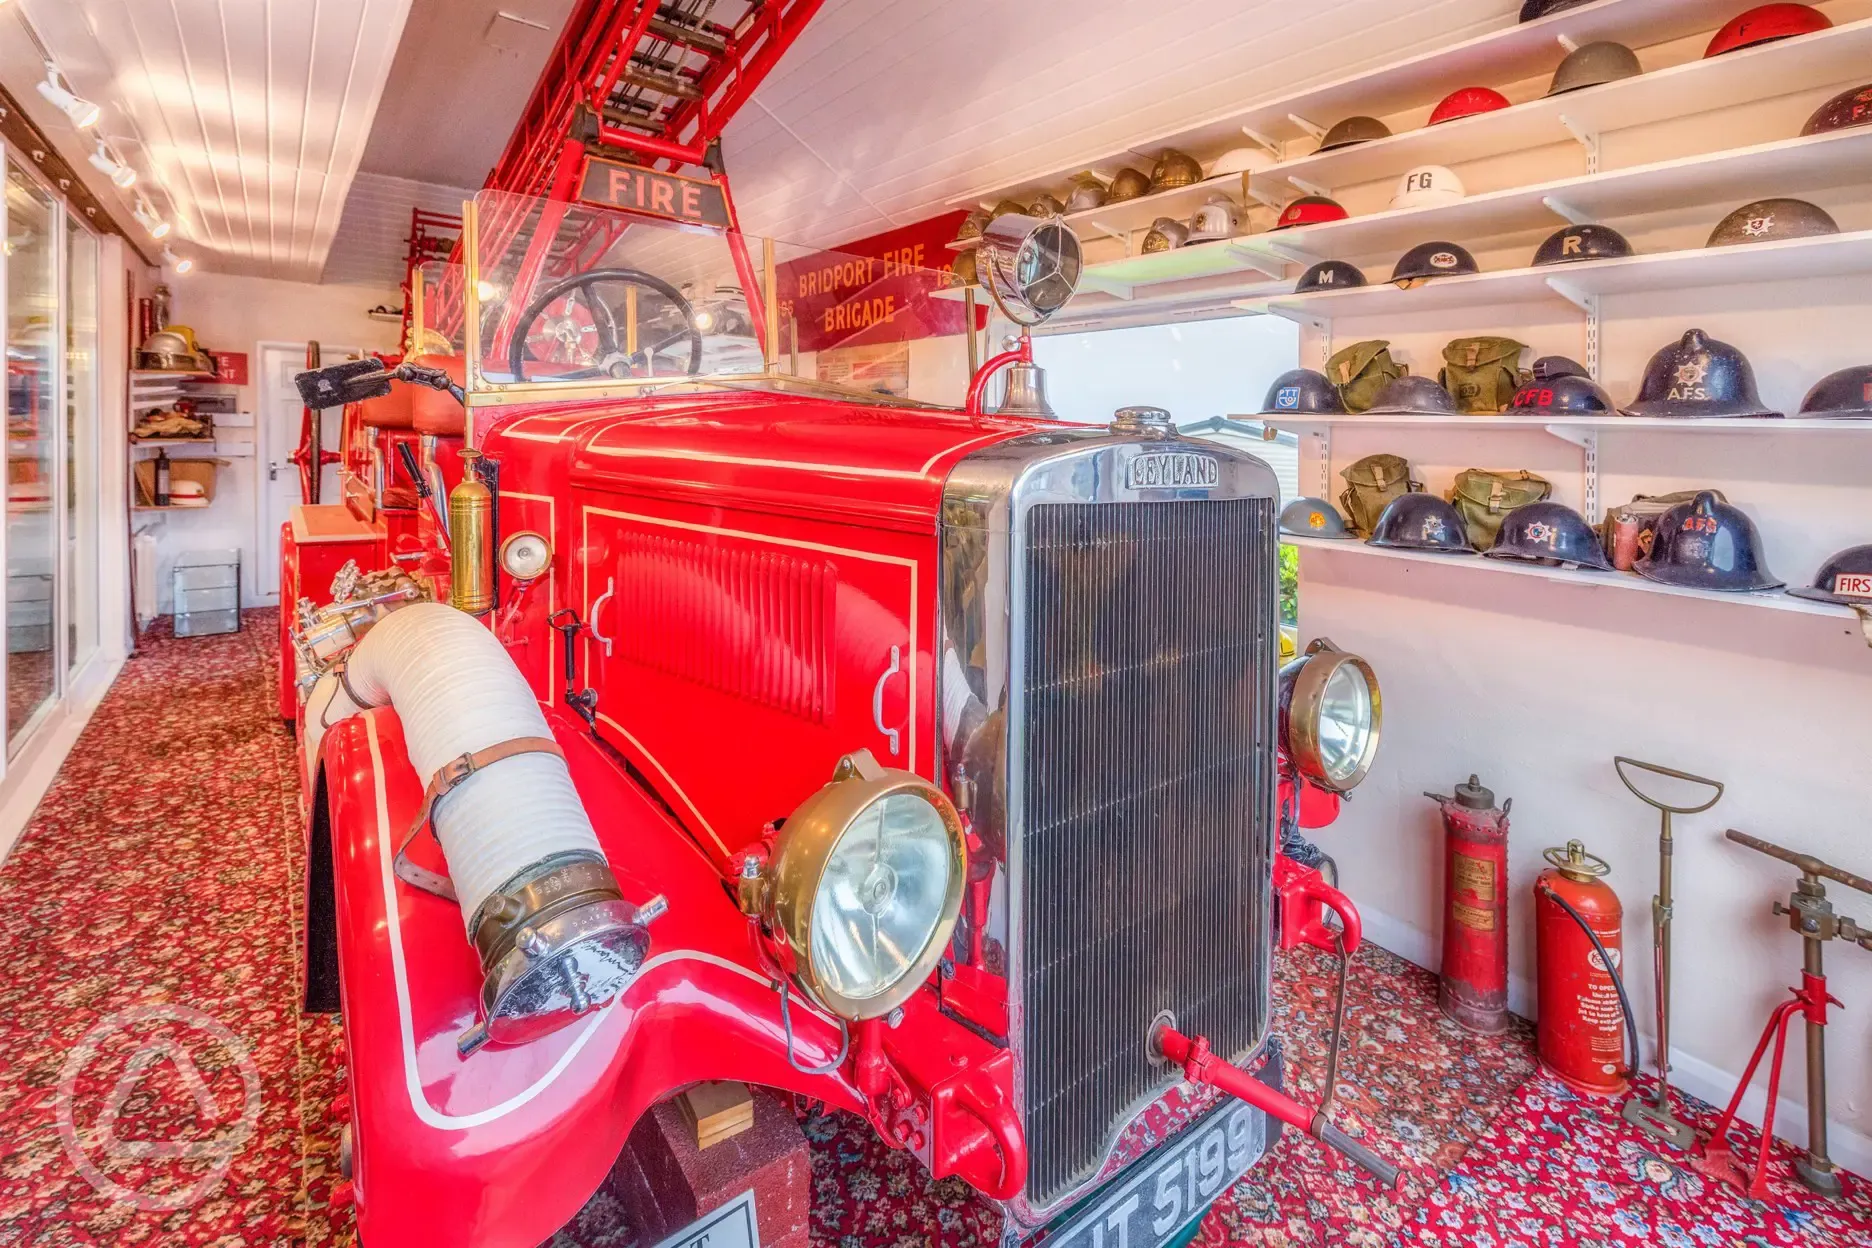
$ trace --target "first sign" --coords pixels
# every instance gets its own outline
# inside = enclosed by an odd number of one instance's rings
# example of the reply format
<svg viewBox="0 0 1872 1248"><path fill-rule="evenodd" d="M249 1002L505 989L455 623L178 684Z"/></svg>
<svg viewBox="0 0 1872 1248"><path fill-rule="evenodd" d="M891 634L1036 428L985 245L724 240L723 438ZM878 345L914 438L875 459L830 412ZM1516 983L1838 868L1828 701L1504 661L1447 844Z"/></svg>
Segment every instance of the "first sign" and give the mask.
<svg viewBox="0 0 1872 1248"><path fill-rule="evenodd" d="M586 204L725 230L730 226L725 195L718 184L588 155L581 175L579 199Z"/></svg>

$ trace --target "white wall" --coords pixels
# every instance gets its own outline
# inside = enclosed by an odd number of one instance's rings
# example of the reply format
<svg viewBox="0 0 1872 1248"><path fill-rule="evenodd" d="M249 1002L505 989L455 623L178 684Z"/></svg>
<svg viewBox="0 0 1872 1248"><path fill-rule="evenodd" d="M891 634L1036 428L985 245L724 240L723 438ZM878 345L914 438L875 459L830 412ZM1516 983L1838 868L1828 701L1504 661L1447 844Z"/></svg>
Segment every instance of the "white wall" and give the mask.
<svg viewBox="0 0 1872 1248"><path fill-rule="evenodd" d="M1038 337L1034 342L1035 361L1047 369L1048 398L1064 420L1099 424L1108 422L1116 409L1129 405L1151 405L1167 409L1179 426L1215 416L1258 412L1267 387L1276 375L1293 367L1298 338L1294 324L1264 316L1229 318Z"/></svg>

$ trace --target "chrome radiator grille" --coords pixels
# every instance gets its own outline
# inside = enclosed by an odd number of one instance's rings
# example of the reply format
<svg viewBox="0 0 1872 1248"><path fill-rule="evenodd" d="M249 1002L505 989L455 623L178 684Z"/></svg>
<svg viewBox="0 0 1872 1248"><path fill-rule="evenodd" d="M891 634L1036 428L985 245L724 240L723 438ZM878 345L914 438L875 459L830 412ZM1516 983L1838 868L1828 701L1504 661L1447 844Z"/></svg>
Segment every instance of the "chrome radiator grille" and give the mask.
<svg viewBox="0 0 1872 1248"><path fill-rule="evenodd" d="M1218 1054L1237 1056L1261 1042L1267 1024L1274 791L1277 558L1274 503L1262 497L1202 501L1035 505L1028 513L1024 597L1024 739L1016 872L1019 1016L1023 1108L1030 1154L1028 1204L1043 1209L1096 1172L1123 1123L1176 1077L1146 1059L1147 1028L1160 1011L1171 1011L1185 1033L1207 1035Z"/></svg>

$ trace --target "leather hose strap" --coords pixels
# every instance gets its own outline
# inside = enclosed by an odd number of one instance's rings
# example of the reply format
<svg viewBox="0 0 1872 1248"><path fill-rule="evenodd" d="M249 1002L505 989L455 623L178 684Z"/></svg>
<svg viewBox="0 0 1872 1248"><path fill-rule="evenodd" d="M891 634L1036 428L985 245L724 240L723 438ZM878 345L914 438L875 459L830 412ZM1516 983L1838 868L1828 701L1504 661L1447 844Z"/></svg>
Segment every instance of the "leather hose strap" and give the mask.
<svg viewBox="0 0 1872 1248"><path fill-rule="evenodd" d="M479 771L503 760L525 754L544 753L564 759L564 750L551 738L530 736L513 738L458 757L439 768L428 784L418 811L395 856L394 871L398 878L419 889L452 901L459 900L449 876L418 865L407 857L408 849L425 827L433 828L432 819L436 806L449 792Z"/></svg>

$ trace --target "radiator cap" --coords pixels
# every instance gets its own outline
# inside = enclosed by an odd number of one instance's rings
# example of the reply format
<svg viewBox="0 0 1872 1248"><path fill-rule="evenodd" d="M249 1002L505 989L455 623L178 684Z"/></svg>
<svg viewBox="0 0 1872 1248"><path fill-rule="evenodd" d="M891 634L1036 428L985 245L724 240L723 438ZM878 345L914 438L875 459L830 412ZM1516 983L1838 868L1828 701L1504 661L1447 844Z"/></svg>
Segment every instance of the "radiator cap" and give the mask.
<svg viewBox="0 0 1872 1248"><path fill-rule="evenodd" d="M1113 433L1124 435L1168 436L1174 429L1171 415L1167 410L1152 406L1127 406L1117 410L1109 427Z"/></svg>

